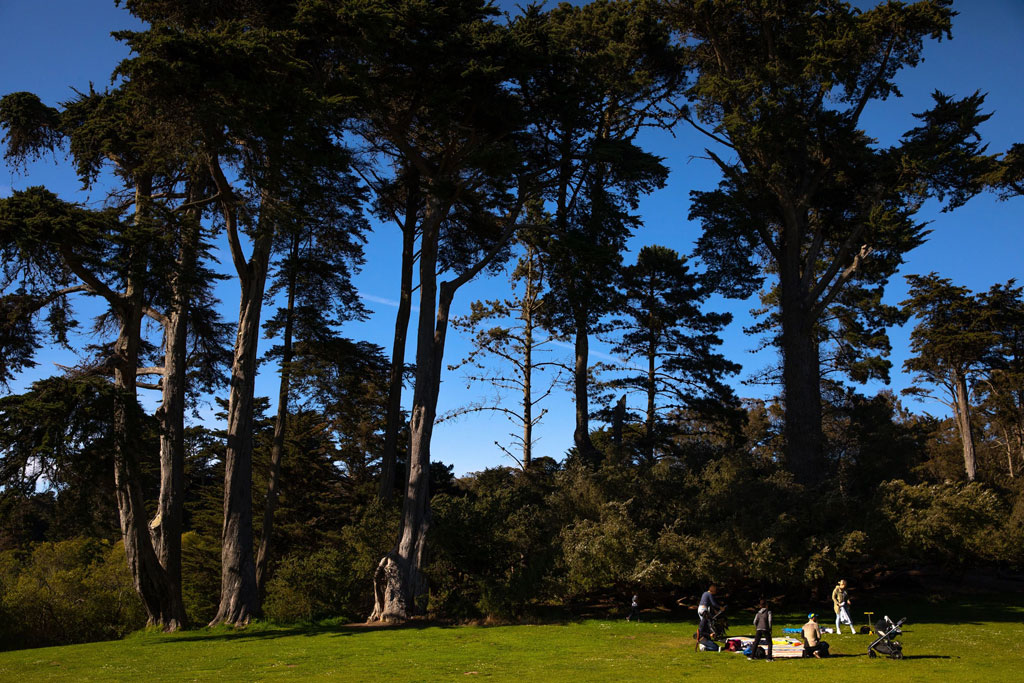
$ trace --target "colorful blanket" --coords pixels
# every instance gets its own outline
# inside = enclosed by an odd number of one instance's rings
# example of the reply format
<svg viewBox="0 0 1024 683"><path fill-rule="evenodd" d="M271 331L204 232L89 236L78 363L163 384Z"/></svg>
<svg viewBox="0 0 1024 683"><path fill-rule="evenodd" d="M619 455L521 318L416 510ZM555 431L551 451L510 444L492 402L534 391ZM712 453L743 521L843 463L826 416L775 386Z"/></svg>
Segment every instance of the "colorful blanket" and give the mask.
<svg viewBox="0 0 1024 683"><path fill-rule="evenodd" d="M791 638L781 638L777 637L772 639L773 651L773 658L801 658L803 655L803 645L802 641ZM754 638L749 636L743 636L739 637L733 637L728 639L726 648L741 654L753 644ZM731 642L735 642L734 646L728 647Z"/></svg>

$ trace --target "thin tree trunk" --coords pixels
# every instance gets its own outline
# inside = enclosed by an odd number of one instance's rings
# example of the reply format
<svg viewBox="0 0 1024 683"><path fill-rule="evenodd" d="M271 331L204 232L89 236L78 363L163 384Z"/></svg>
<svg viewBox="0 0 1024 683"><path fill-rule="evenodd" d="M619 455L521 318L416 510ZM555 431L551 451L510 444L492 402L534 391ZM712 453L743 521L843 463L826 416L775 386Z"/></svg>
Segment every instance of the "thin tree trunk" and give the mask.
<svg viewBox="0 0 1024 683"><path fill-rule="evenodd" d="M407 211L406 222L403 228L403 244L401 270L401 283L399 305L396 318L391 362L384 445L382 454L380 486L378 496L381 501L389 502L393 496L399 434L401 426L401 404L405 363L406 343L411 311L412 287L414 263L415 229L415 214Z"/></svg>
<svg viewBox="0 0 1024 683"><path fill-rule="evenodd" d="M953 376L956 403L955 408L955 416L962 443L965 469L969 481L974 481L976 477L976 457L974 444L966 378L962 373L954 371Z"/></svg>
<svg viewBox="0 0 1024 683"><path fill-rule="evenodd" d="M164 370L161 407L158 412L161 425L160 452L160 491L156 518L151 526L156 550L160 562L167 574L181 625L185 626L185 614L181 594L181 539L183 520L184 470L185 449L184 444L184 428L188 311L183 308L187 304L177 295L174 307L166 316Z"/></svg>
<svg viewBox="0 0 1024 683"><path fill-rule="evenodd" d="M293 355L294 307L295 302L299 240L297 235L293 240L287 294L287 302L283 338L278 403L271 453L270 467L267 493L264 510L262 532L256 562L256 579L257 591L261 601L265 593L267 574L276 505L279 494L281 461L285 437L286 424L289 407L291 366Z"/></svg>
<svg viewBox="0 0 1024 683"><path fill-rule="evenodd" d="M648 457L652 463L655 458L655 446L654 433L656 409L656 397L657 393L656 376L656 361L657 357L656 346L652 341L648 349L647 405L646 416L646 434Z"/></svg>
<svg viewBox="0 0 1024 683"><path fill-rule="evenodd" d="M247 263L241 253L236 210L231 189L215 162L211 168L219 189L225 196L224 210L227 232L241 286L239 321L232 366L228 409L227 442L225 458L224 513L222 533L221 566L222 581L219 608L210 625L225 623L240 626L259 616L259 597L256 585L252 521L253 401L262 306L274 230L267 217L261 216L251 258Z"/></svg>
<svg viewBox="0 0 1024 683"><path fill-rule="evenodd" d="M163 318L165 351L161 406L158 412L161 425L160 454L161 484L156 518L151 525L155 548L161 564L167 573L180 623L187 627L184 605L182 601L181 538L183 520L185 444L184 446L185 400L187 388L187 350L191 295L189 282L196 267L199 234L197 225L186 225L183 229L172 285L172 306Z"/></svg>
<svg viewBox="0 0 1024 683"><path fill-rule="evenodd" d="M574 443L579 454L585 461L596 464L598 459L597 454L589 435L589 398L588 393L589 371L589 330L584 319L577 318L575 333L574 396L575 400L575 416Z"/></svg>
<svg viewBox="0 0 1024 683"><path fill-rule="evenodd" d="M534 318L536 302L536 296L534 264L534 249L531 245L527 250L527 264L526 289L522 302L522 316L524 323L524 330L523 397L522 401L523 411L523 449L522 466L524 471L529 469L532 459L533 424L532 407L533 403L532 394L532 378L533 366L532 362L534 339Z"/></svg>

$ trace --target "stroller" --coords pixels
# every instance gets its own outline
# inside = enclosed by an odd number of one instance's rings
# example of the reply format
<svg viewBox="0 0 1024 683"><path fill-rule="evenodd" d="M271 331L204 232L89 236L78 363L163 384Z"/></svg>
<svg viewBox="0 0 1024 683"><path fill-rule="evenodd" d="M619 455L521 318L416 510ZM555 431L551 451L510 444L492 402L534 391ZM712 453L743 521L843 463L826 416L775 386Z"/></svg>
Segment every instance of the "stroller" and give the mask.
<svg viewBox="0 0 1024 683"><path fill-rule="evenodd" d="M695 649L701 649L702 644L706 649L712 649L711 645L715 645L714 641L725 640L728 627L727 619L724 615L724 608L710 614L707 618L708 633L703 633L699 630L695 633L693 637L695 641Z"/></svg>
<svg viewBox="0 0 1024 683"><path fill-rule="evenodd" d="M868 657L873 658L880 654L896 660L904 658L902 644L893 637L902 634L901 626L906 622L906 616L894 624L889 617L885 616L875 624L875 632L878 637L868 646Z"/></svg>

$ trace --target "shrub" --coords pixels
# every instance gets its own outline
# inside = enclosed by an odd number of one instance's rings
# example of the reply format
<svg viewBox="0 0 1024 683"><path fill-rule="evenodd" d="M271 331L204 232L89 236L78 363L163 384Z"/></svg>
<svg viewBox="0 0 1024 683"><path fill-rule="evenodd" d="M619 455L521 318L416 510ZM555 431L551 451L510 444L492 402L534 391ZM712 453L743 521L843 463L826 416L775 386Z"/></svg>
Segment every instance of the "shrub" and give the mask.
<svg viewBox="0 0 1024 683"><path fill-rule="evenodd" d="M290 555L281 561L272 579L268 582L264 610L269 618L283 623L310 621L335 616L351 617L349 610L353 600L353 588L356 583L351 567L337 549L325 548L308 555Z"/></svg>
<svg viewBox="0 0 1024 683"><path fill-rule="evenodd" d="M127 567L122 544L88 539L74 539L57 543L41 543L35 546L24 564L12 567L10 555L5 561L2 609L9 624L13 624L13 638L4 640L12 646L36 646L78 643L118 638L145 625L144 609L134 589Z"/></svg>

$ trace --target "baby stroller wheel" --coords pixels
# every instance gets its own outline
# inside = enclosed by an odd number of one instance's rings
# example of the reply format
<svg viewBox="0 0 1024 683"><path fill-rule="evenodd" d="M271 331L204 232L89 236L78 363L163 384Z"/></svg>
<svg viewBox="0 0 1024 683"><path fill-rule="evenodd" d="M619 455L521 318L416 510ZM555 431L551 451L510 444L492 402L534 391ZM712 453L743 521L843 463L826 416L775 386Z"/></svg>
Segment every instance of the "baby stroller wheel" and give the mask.
<svg viewBox="0 0 1024 683"><path fill-rule="evenodd" d="M901 652L895 652L890 656L894 659L899 660L903 659L903 653Z"/></svg>
<svg viewBox="0 0 1024 683"><path fill-rule="evenodd" d="M873 650L869 650L868 653L869 658L876 658L877 656L876 652Z"/></svg>

